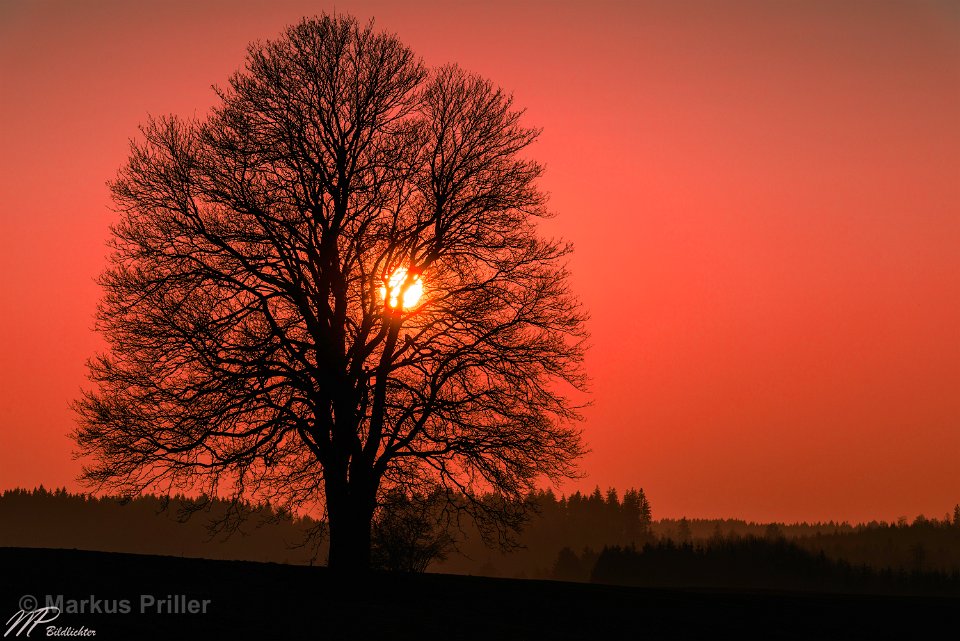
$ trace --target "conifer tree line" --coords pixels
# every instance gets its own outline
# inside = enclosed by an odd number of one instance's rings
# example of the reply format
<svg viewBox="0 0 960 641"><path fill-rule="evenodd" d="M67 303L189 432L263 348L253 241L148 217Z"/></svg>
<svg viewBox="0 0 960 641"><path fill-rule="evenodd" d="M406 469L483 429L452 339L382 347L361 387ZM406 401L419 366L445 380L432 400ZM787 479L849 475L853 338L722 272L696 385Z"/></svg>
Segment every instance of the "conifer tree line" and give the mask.
<svg viewBox="0 0 960 641"><path fill-rule="evenodd" d="M909 581L950 591L960 587L960 505L939 519L925 516L855 524L833 521L813 523L758 523L735 519L656 519L644 489L596 490L564 496L548 490L533 492L526 497L532 515L518 532L501 540L502 546L489 547L475 524L449 511L446 501L431 501L430 495L396 495L387 503L374 524L374 562L382 570L427 571L506 577L674 585L689 581L718 586L734 578L761 583L769 578L762 566L773 563L830 577L840 586L896 587ZM65 548L323 565L327 556L322 523L307 516L295 516L267 505L241 505L215 499L145 496L129 500L69 493L65 489L49 490L8 490L0 494L0 546ZM496 500L488 496L477 501Z"/></svg>

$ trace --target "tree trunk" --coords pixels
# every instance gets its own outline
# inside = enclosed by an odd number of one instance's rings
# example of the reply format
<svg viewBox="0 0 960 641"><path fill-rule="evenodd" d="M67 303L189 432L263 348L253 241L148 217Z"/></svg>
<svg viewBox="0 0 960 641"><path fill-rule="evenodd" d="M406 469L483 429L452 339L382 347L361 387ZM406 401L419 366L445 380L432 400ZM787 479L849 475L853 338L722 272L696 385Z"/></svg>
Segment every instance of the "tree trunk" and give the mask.
<svg viewBox="0 0 960 641"><path fill-rule="evenodd" d="M363 493L349 490L356 488L347 488L343 491L332 491L328 487L327 494L327 506L330 541L328 567L333 570L351 572L361 572L369 569L371 560L371 529L374 506L373 496L368 497Z"/></svg>

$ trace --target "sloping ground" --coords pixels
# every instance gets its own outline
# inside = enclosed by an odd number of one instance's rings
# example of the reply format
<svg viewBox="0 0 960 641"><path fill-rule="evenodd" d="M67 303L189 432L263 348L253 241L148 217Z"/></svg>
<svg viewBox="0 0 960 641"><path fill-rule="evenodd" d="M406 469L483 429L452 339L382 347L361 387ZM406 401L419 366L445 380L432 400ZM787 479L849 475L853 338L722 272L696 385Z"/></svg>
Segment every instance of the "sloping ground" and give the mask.
<svg viewBox="0 0 960 641"><path fill-rule="evenodd" d="M449 575L396 575L377 573L348 577L338 576L323 568L37 548L0 548L0 622L15 614L24 595L59 605L62 611L54 622L37 624L30 638L48 637L47 625L65 631L96 630L95 639L414 639L421 641L432 639L693 639L726 637L767 639L884 638L902 635L912 639L935 629L951 629L960 606L960 599L691 590L663 590L556 582L498 579Z"/></svg>

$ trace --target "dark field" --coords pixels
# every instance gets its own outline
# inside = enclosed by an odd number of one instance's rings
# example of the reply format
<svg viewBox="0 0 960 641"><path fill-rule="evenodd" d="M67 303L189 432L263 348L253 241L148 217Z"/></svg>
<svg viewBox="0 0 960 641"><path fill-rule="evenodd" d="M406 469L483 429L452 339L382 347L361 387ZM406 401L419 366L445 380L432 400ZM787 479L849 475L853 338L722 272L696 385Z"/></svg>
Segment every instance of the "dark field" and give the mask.
<svg viewBox="0 0 960 641"><path fill-rule="evenodd" d="M0 608L3 621L16 612L22 595L34 595L42 604L48 595L63 595L64 610L53 623L36 626L30 638L47 637L47 625L96 631L97 639L221 639L244 638L283 639L601 639L810 638L915 638L929 631L952 629L960 609L960 600L941 597L905 597L749 591L629 588L602 585L431 574L409 575L378 573L347 577L333 575L326 568L36 548L0 548L3 575ZM210 600L206 613L159 613L155 602L141 613L141 595L152 595L158 602L172 595L186 595L178 604ZM90 612L91 607L122 609L125 602L131 612L113 614ZM72 600L74 609L84 608L85 612L68 612Z"/></svg>

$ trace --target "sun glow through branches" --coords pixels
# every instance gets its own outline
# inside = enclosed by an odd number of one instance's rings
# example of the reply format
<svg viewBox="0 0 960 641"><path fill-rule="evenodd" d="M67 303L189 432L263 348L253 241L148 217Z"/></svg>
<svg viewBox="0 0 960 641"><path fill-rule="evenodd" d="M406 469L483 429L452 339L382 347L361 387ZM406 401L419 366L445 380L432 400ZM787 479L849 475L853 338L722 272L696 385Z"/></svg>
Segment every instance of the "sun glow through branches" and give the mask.
<svg viewBox="0 0 960 641"><path fill-rule="evenodd" d="M390 308L397 308L398 302L403 309L408 309L417 305L423 294L423 282L419 274L408 279L408 269L399 266L392 274L386 282L380 288L380 295Z"/></svg>

